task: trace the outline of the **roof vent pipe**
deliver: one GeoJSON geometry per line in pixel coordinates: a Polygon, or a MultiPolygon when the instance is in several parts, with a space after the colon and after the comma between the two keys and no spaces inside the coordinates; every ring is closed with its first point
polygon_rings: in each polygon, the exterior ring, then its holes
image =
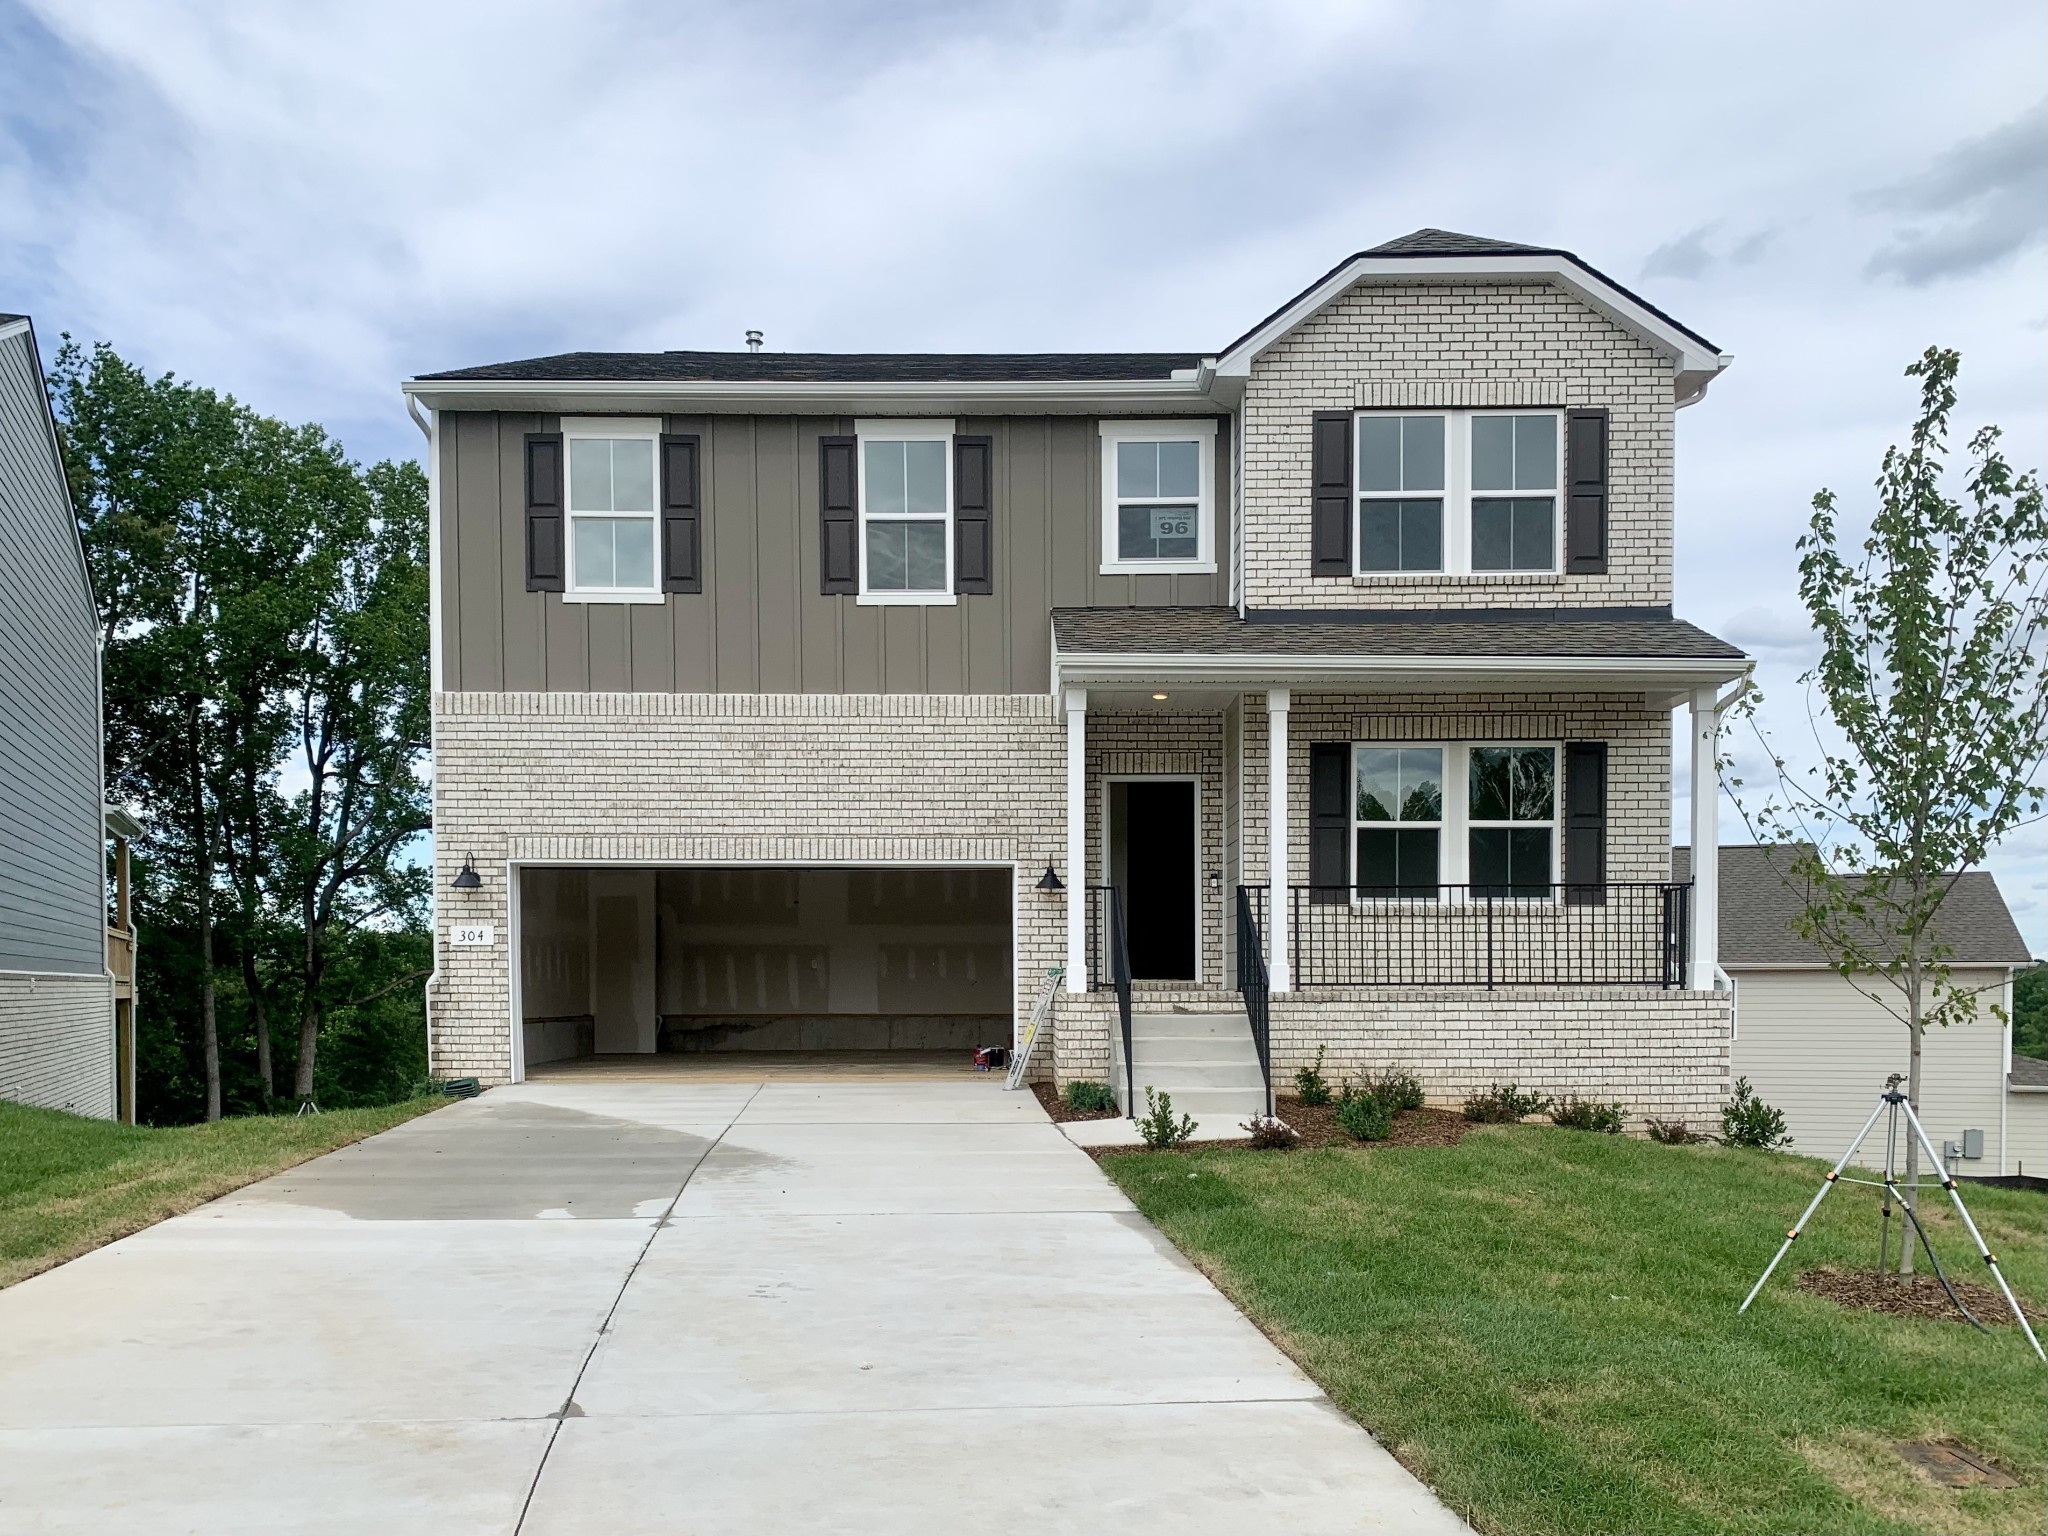
{"type": "Polygon", "coordinates": [[[747,329],[746,334],[746,345],[749,352],[757,353],[761,350],[763,343],[763,332],[757,329],[747,329]]]}

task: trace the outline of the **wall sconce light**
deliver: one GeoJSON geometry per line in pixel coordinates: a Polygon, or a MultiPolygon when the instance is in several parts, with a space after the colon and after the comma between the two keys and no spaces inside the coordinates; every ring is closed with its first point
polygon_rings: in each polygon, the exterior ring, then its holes
{"type": "Polygon", "coordinates": [[[476,890],[482,885],[480,876],[473,866],[473,855],[466,855],[464,865],[452,881],[452,887],[457,890],[476,890]]]}
{"type": "Polygon", "coordinates": [[[1066,888],[1052,865],[1049,863],[1042,877],[1036,882],[1035,889],[1048,893],[1062,892],[1066,888]]]}

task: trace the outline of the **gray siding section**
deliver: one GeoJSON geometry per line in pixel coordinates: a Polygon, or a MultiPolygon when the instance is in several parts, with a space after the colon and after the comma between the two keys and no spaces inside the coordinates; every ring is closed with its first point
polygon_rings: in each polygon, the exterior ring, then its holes
{"type": "MultiPolygon", "coordinates": [[[[955,430],[994,437],[994,593],[933,607],[873,607],[819,593],[818,437],[855,430],[852,419],[730,416],[669,418],[668,430],[702,435],[704,592],[669,596],[665,604],[580,604],[525,590],[523,559],[523,434],[555,427],[554,417],[452,412],[443,417],[441,452],[443,687],[455,691],[936,693],[1037,693],[1050,688],[1050,612],[1057,606],[1196,605],[1227,602],[1227,574],[1180,576],[1103,575],[1100,571],[1100,438],[1094,417],[961,418],[955,430]]],[[[1231,477],[1227,431],[1218,431],[1215,549],[1226,559],[1231,477]]]]}
{"type": "Polygon", "coordinates": [[[0,566],[0,970],[98,976],[105,967],[104,857],[100,775],[97,622],[63,482],[53,452],[38,364],[25,333],[0,341],[0,532],[9,556],[0,566]]]}

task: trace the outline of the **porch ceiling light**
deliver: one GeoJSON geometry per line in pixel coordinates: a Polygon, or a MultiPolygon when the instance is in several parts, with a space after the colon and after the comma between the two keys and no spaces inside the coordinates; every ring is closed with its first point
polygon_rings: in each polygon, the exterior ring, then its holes
{"type": "Polygon", "coordinates": [[[482,885],[480,876],[473,866],[473,855],[466,855],[464,865],[452,881],[452,887],[457,890],[476,890],[482,885]]]}
{"type": "Polygon", "coordinates": [[[1066,889],[1052,865],[1049,863],[1044,873],[1034,886],[1040,892],[1055,893],[1066,889]]]}
{"type": "Polygon", "coordinates": [[[1164,692],[1154,692],[1152,698],[1156,701],[1166,701],[1169,697],[1168,693],[1164,692]]]}

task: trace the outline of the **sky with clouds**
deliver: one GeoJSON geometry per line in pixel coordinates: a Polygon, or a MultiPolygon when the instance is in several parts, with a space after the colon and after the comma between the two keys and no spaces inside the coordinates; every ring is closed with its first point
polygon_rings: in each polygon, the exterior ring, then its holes
{"type": "MultiPolygon", "coordinates": [[[[1917,397],[1901,368],[1932,342],[1962,350],[1962,425],[1999,422],[2018,465],[2048,459],[2048,11],[2035,0],[1977,0],[1944,14],[1894,0],[1652,7],[1624,0],[1040,4],[775,0],[725,6],[648,3],[176,3],[172,0],[0,0],[0,308],[32,313],[48,346],[63,329],[292,418],[322,421],[364,459],[418,453],[396,381],[417,372],[569,349],[736,348],[750,326],[789,350],[1214,350],[1350,252],[1424,225],[1569,248],[1736,354],[1736,367],[1679,420],[1679,611],[1758,654],[1771,722],[1789,739],[1807,719],[1795,678],[1812,645],[1797,602],[1792,544],[1821,485],[1863,511],[1884,445],[1902,436],[1917,397]]],[[[2030,827],[1992,861],[2035,952],[2048,952],[2048,830],[2030,827]]]]}

